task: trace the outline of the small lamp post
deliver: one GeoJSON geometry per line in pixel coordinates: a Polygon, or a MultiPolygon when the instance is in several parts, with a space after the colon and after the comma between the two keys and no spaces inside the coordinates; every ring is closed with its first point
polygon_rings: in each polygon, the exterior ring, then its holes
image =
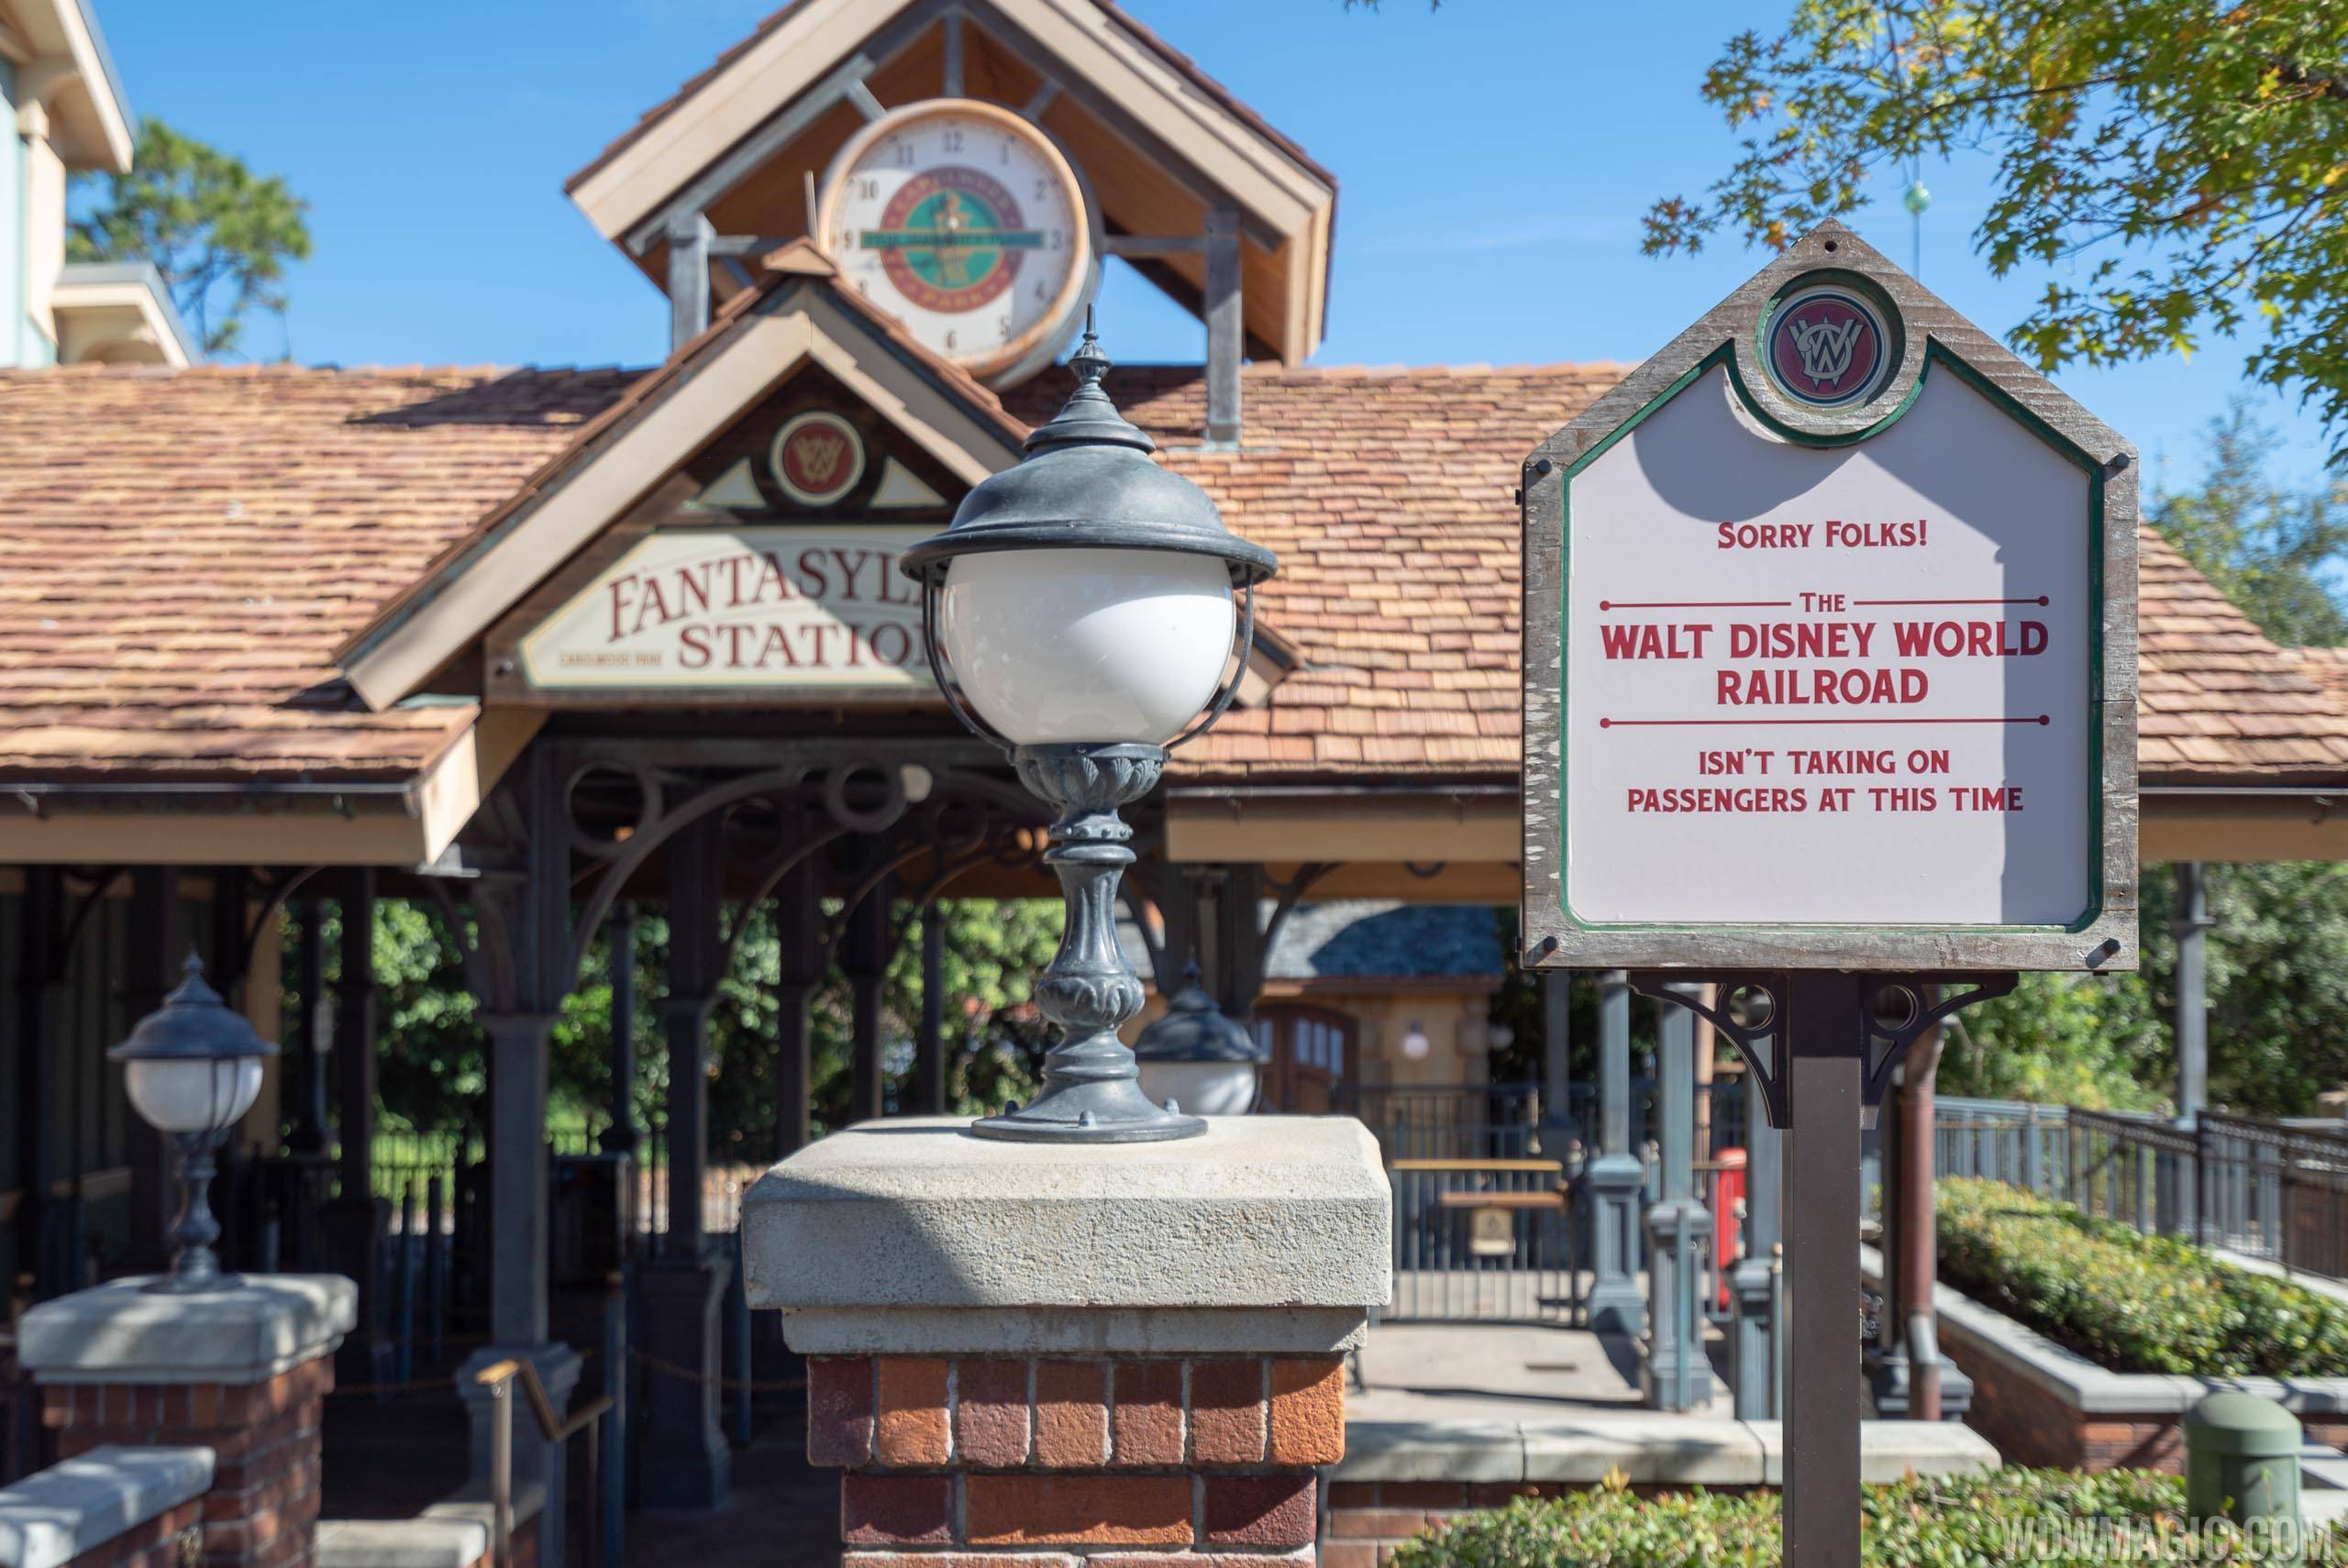
{"type": "Polygon", "coordinates": [[[1258,1096],[1262,1068],[1270,1055],[1246,1028],[1224,1015],[1202,986],[1197,966],[1191,965],[1163,1015],[1142,1031],[1133,1048],[1143,1092],[1154,1101],[1171,1100],[1204,1115],[1245,1114],[1253,1109],[1258,1096]]]}
{"type": "Polygon", "coordinates": [[[208,1190],[216,1171],[214,1155],[230,1129],[252,1107],[260,1088],[263,1060],[279,1049],[265,1040],[204,980],[202,961],[192,952],[183,967],[184,978],[158,1010],[138,1021],[127,1039],[108,1050],[108,1059],[124,1063],[127,1096],[143,1119],[178,1143],[182,1166],[183,1200],[169,1238],[173,1253],[169,1272],[145,1286],[150,1291],[176,1294],[206,1291],[235,1284],[235,1276],[223,1273],[212,1247],[221,1231],[209,1206],[208,1190]]]}
{"type": "Polygon", "coordinates": [[[1139,1086],[1135,1058],[1115,1032],[1142,1008],[1142,986],[1115,943],[1114,909],[1118,882],[1134,857],[1118,808],[1144,796],[1158,780],[1168,751],[1213,725],[1234,695],[1252,634],[1252,589],[1277,568],[1272,553],[1233,536],[1199,487],[1150,461],[1153,442],[1120,414],[1099,384],[1110,363],[1089,327],[1070,363],[1080,384],[1057,417],[1027,437],[1025,459],[970,491],[947,530],[908,549],[900,569],[923,585],[925,647],[938,688],[966,726],[1005,747],[1023,783],[1058,811],[1045,859],[1060,879],[1069,913],[1061,946],[1036,988],[1038,1007],[1063,1032],[1045,1061],[1045,1088],[1033,1104],[973,1124],[978,1135],[1022,1141],[1138,1142],[1197,1136],[1207,1124],[1173,1105],[1153,1104],[1139,1086]]]}

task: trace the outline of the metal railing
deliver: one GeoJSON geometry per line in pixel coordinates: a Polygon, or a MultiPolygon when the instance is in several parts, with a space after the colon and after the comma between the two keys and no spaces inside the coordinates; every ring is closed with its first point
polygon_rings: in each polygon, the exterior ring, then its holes
{"type": "MultiPolygon", "coordinates": [[[[514,1568],[513,1389],[519,1383],[542,1440],[558,1450],[572,1436],[585,1432],[589,1505],[585,1512],[593,1526],[590,1533],[589,1568],[605,1568],[611,1546],[602,1500],[602,1419],[615,1406],[608,1395],[585,1403],[566,1420],[558,1416],[534,1366],[526,1361],[507,1359],[481,1369],[474,1380],[490,1390],[492,1399],[490,1478],[493,1516],[492,1559],[494,1568],[514,1568]]],[[[554,1488],[542,1507],[553,1507],[554,1488]]]]}
{"type": "Polygon", "coordinates": [[[2149,1116],[1944,1097],[1936,1103],[1935,1154],[1939,1176],[1985,1177],[2074,1203],[2088,1214],[2130,1225],[2144,1233],[2180,1236],[2310,1274],[2348,1280],[2348,1125],[2260,1119],[2205,1110],[2188,1126],[2149,1116]]]}
{"type": "Polygon", "coordinates": [[[1578,1242],[1562,1162],[1553,1159],[1396,1159],[1387,1166],[1394,1196],[1393,1301],[1382,1315],[1388,1320],[1466,1320],[1578,1323],[1584,1308],[1578,1242]]]}

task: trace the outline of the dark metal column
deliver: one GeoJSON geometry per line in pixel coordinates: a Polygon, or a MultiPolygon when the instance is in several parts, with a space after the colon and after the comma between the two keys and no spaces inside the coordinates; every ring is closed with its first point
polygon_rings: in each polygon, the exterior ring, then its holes
{"type": "Polygon", "coordinates": [[[1814,970],[1791,975],[1786,1022],[1788,1129],[1784,1158],[1783,1207],[1787,1256],[1786,1431],[1797,1435],[1785,1444],[1784,1559],[1805,1568],[1858,1568],[1860,1558],[1860,1281],[1857,1251],[1861,1202],[1858,1179],[1866,1038],[1864,977],[1814,970]]]}
{"type": "Polygon", "coordinates": [[[886,1082],[881,1053],[880,1026],[890,949],[893,878],[884,878],[848,915],[842,965],[850,984],[853,1007],[852,1043],[854,1071],[850,1120],[876,1120],[886,1114],[886,1082]]]}
{"type": "Polygon", "coordinates": [[[2209,909],[2204,866],[2198,861],[2176,865],[2177,900],[2175,930],[2177,944],[2175,1029],[2177,1061],[2177,1112],[2189,1124],[2207,1105],[2208,1048],[2207,933],[2212,922],[2209,909]]]}
{"type": "MultiPolygon", "coordinates": [[[[126,933],[127,965],[124,990],[125,1017],[135,1021],[156,1010],[181,977],[189,941],[180,899],[180,871],[177,867],[146,867],[133,871],[126,933]]],[[[161,1133],[136,1114],[125,1118],[130,1169],[129,1267],[138,1272],[159,1272],[167,1263],[164,1235],[176,1206],[172,1160],[161,1133]]]]}
{"type": "MultiPolygon", "coordinates": [[[[1702,1348],[1703,1320],[1699,1308],[1695,1265],[1712,1228],[1711,1213],[1694,1196],[1692,1165],[1695,1014],[1682,1006],[1667,1006],[1660,1020],[1656,1112],[1661,1185],[1659,1198],[1645,1215],[1648,1236],[1650,1325],[1642,1384],[1647,1404],[1654,1408],[1678,1412],[1709,1401],[1713,1392],[1711,1373],[1702,1348]]],[[[1700,987],[1673,986],[1674,992],[1693,999],[1700,987]]]]}
{"type": "Polygon", "coordinates": [[[924,1115],[945,1115],[947,1099],[947,1065],[944,1045],[944,925],[942,914],[935,901],[924,907],[921,916],[922,1001],[917,1043],[917,1069],[919,1109],[924,1115]]]}
{"type": "Polygon", "coordinates": [[[825,970],[816,883],[813,863],[804,859],[784,877],[776,895],[775,911],[780,953],[776,1089],[776,1159],[785,1158],[811,1142],[812,1067],[809,1008],[825,970]]]}
{"type": "Polygon", "coordinates": [[[55,1119],[59,1046],[55,1021],[64,955],[66,911],[61,869],[46,866],[26,867],[17,983],[18,1044],[14,1118],[17,1144],[16,1185],[19,1194],[16,1222],[17,1272],[33,1275],[35,1297],[45,1299],[75,1287],[52,1238],[55,1119]]]}
{"type": "Polygon", "coordinates": [[[324,979],[325,901],[314,896],[297,900],[296,1037],[299,1043],[298,1102],[294,1122],[284,1140],[285,1152],[296,1155],[323,1155],[328,1148],[327,1055],[332,1023],[332,1006],[324,979]]]}
{"type": "Polygon", "coordinates": [[[642,1268],[643,1339],[650,1369],[644,1404],[640,1493],[646,1507],[712,1508],[724,1502],[730,1477],[730,1451],[720,1424],[723,1337],[720,1311],[731,1269],[728,1249],[710,1249],[704,1231],[707,1132],[706,1028],[722,975],[722,818],[713,814],[689,825],[669,844],[669,994],[662,1004],[668,1043],[668,1225],[661,1254],[642,1268]]]}
{"type": "MultiPolygon", "coordinates": [[[[1731,1342],[1735,1416],[1742,1420],[1774,1419],[1779,1418],[1781,1391],[1776,1383],[1783,1325],[1773,1311],[1777,1293],[1782,1178],[1781,1133],[1770,1124],[1762,1072],[1749,1068],[1744,1076],[1747,1153],[1745,1212],[1741,1231],[1741,1254],[1731,1273],[1735,1316],[1731,1342]]],[[[1783,1066],[1782,1035],[1763,1043],[1772,1073],[1783,1066]]]]}
{"type": "Polygon", "coordinates": [[[637,1078],[636,909],[633,902],[623,900],[615,907],[606,925],[609,976],[611,987],[609,1062],[611,1079],[610,1121],[599,1138],[599,1146],[607,1153],[636,1154],[643,1137],[637,1121],[634,1097],[637,1078]]]}
{"type": "Polygon", "coordinates": [[[1543,1095],[1546,1121],[1570,1127],[1576,1122],[1571,1101],[1570,972],[1551,972],[1540,976],[1544,1013],[1543,1095]]]}
{"type": "Polygon", "coordinates": [[[1642,1163],[1630,1147],[1630,991],[1627,976],[1617,969],[1601,977],[1600,1088],[1600,1106],[1597,1156],[1590,1161],[1585,1178],[1591,1216],[1591,1264],[1594,1276],[1588,1307],[1589,1327],[1596,1331],[1637,1334],[1645,1331],[1645,1303],[1634,1275],[1638,1241],[1637,1207],[1645,1173],[1642,1163]]]}
{"type": "Polygon", "coordinates": [[[1937,1420],[1960,1415],[1971,1405],[1971,1383],[1938,1353],[1934,1298],[1937,1257],[1934,1157],[1935,1080],[1944,1041],[1937,1027],[1920,1039],[1911,1051],[1890,1121],[1898,1166],[1899,1220],[1896,1259],[1886,1259],[1895,1283],[1892,1331],[1907,1367],[1906,1412],[1912,1420],[1937,1420]]]}
{"type": "Polygon", "coordinates": [[[377,1095],[376,999],[372,963],[375,925],[373,871],[363,868],[349,872],[343,885],[334,1026],[339,1192],[323,1215],[328,1267],[353,1279],[359,1287],[359,1323],[338,1352],[338,1383],[346,1387],[391,1380],[393,1349],[388,1331],[391,1315],[385,1296],[382,1250],[389,1221],[389,1204],[372,1190],[372,1148],[377,1095]]]}

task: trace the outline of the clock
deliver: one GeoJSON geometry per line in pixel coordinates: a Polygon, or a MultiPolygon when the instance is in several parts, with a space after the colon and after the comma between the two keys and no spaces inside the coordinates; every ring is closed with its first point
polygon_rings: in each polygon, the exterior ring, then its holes
{"type": "Polygon", "coordinates": [[[899,321],[925,347],[996,385],[1009,385],[1049,363],[1098,285],[1099,258],[1091,204],[1070,162],[1042,130],[1009,110],[976,100],[946,98],[909,105],[867,125],[842,148],[827,171],[816,239],[840,269],[843,283],[899,321]]]}

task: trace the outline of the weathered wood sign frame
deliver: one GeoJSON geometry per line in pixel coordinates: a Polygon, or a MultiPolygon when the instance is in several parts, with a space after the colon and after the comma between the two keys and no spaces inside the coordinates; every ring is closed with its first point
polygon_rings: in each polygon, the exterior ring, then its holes
{"type": "Polygon", "coordinates": [[[2137,476],[2132,447],[1843,226],[1829,223],[1794,246],[1530,455],[1523,474],[1523,890],[1521,931],[1526,966],[1659,969],[1832,969],[1882,972],[2114,971],[2137,967],[2137,476]],[[1744,412],[1777,436],[1803,447],[1858,447],[1894,426],[1914,405],[1929,374],[1955,376],[2086,474],[2092,519],[2088,581],[2098,590],[2088,629],[2099,642],[2088,698],[2088,799],[2058,808],[2086,812],[2087,908],[2065,924],[1732,924],[1662,922],[1601,923],[1577,916],[1569,902],[1566,801],[1572,764],[1563,745],[1566,704],[1568,496],[1573,475],[1706,371],[1722,367],[1744,412]],[[1856,282],[1890,316],[1890,366],[1860,400],[1842,407],[1811,407],[1782,392],[1760,361],[1765,323],[1789,285],[1822,275],[1856,282]]]}

